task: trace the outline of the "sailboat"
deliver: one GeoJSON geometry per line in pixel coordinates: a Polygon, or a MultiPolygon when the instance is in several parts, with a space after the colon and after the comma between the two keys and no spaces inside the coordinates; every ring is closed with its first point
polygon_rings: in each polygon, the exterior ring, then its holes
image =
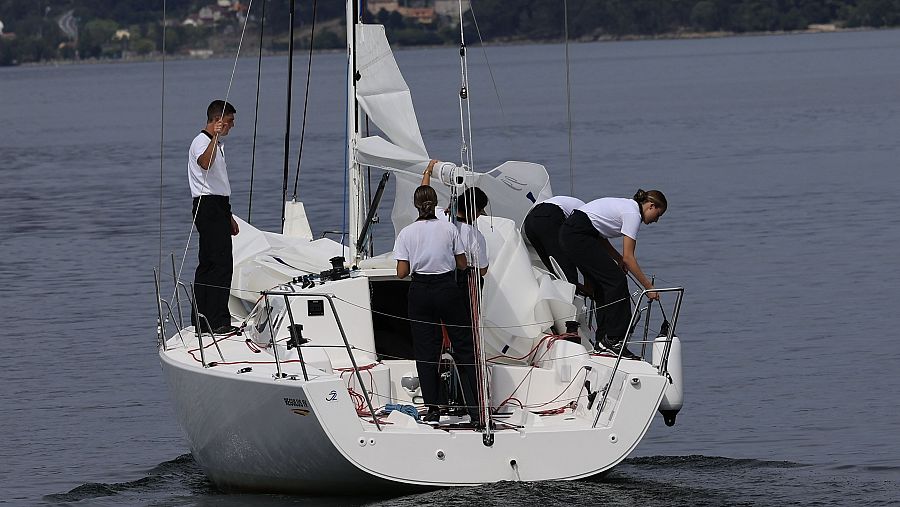
{"type": "MultiPolygon", "coordinates": [[[[649,360],[632,360],[593,349],[593,304],[556,270],[547,270],[528,247],[519,229],[532,204],[552,196],[549,174],[541,164],[511,161],[486,172],[476,172],[464,154],[459,164],[443,164],[434,185],[443,203],[476,184],[491,197],[491,213],[476,222],[487,239],[491,267],[475,307],[480,408],[485,420],[476,425],[453,413],[452,406],[435,424],[424,424],[418,415],[423,406],[406,311],[408,280],[397,279],[392,252],[376,255],[369,246],[371,221],[387,178],[369,202],[363,169],[376,168],[395,177],[396,197],[391,216],[396,232],[416,218],[411,197],[430,158],[419,130],[411,95],[393,56],[382,26],[362,23],[358,1],[347,0],[347,133],[348,229],[345,242],[313,237],[302,202],[287,202],[283,231],[264,232],[239,219],[241,233],[234,238],[234,272],[229,306],[239,334],[223,337],[202,333],[184,322],[182,306],[192,306],[190,284],[176,279],[172,299],[163,299],[157,274],[159,356],[178,419],[194,457],[211,481],[223,490],[338,494],[475,485],[500,481],[574,480],[602,474],[626,458],[644,437],[658,410],[671,425],[682,403],[681,348],[675,332],[683,294],[681,287],[655,289],[667,297],[666,327],[659,333],[647,334],[651,311],[666,311],[648,299],[646,291],[636,293],[628,343],[649,351],[649,360]],[[375,135],[362,135],[365,120],[378,129],[375,135]]],[[[444,359],[441,379],[451,393],[458,380],[451,357],[444,359]]]]}

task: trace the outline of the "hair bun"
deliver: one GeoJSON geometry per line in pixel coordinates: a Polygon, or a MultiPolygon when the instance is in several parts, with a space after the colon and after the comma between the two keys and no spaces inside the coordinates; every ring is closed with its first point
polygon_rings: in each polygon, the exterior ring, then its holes
{"type": "Polygon", "coordinates": [[[635,194],[634,193],[633,199],[638,202],[641,203],[647,199],[647,192],[642,189],[639,188],[635,194]]]}

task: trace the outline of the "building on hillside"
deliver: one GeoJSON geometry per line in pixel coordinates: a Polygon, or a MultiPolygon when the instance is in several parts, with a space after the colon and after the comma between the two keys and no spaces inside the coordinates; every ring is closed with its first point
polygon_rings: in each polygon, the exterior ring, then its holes
{"type": "Polygon", "coordinates": [[[368,12],[374,15],[383,10],[390,13],[398,10],[400,6],[398,0],[368,0],[365,5],[368,12]]]}
{"type": "Polygon", "coordinates": [[[404,17],[413,19],[422,24],[432,24],[436,19],[436,15],[434,7],[399,7],[398,12],[404,17]]]}
{"type": "MultiPolygon", "coordinates": [[[[434,0],[434,8],[435,12],[438,16],[451,18],[454,22],[458,22],[460,18],[460,0],[434,0]]],[[[464,13],[470,9],[470,0],[462,0],[462,9],[464,13]]]]}

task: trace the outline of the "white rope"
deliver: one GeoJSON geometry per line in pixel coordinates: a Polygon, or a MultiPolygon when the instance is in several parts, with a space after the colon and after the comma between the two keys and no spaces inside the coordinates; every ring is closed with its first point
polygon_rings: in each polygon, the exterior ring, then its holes
{"type": "Polygon", "coordinates": [[[162,266],[163,234],[163,210],[164,144],[165,106],[166,64],[166,46],[167,16],[166,1],[163,0],[163,17],[162,40],[162,68],[161,91],[160,122],[160,177],[159,200],[159,248],[158,267],[161,271],[162,266]]]}

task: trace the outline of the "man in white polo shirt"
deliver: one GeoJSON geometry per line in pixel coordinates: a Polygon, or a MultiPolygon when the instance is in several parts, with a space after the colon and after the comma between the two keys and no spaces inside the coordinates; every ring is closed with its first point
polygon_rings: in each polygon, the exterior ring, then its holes
{"type": "Polygon", "coordinates": [[[222,100],[215,100],[207,108],[207,125],[192,141],[189,152],[188,165],[188,178],[193,199],[192,214],[199,237],[199,261],[195,274],[194,285],[196,309],[207,320],[199,319],[192,310],[192,322],[204,331],[227,335],[237,332],[237,328],[232,326],[228,303],[233,267],[231,236],[238,234],[238,225],[232,216],[229,199],[231,191],[227,173],[224,152],[220,139],[228,134],[234,123],[235,107],[222,100]]]}

